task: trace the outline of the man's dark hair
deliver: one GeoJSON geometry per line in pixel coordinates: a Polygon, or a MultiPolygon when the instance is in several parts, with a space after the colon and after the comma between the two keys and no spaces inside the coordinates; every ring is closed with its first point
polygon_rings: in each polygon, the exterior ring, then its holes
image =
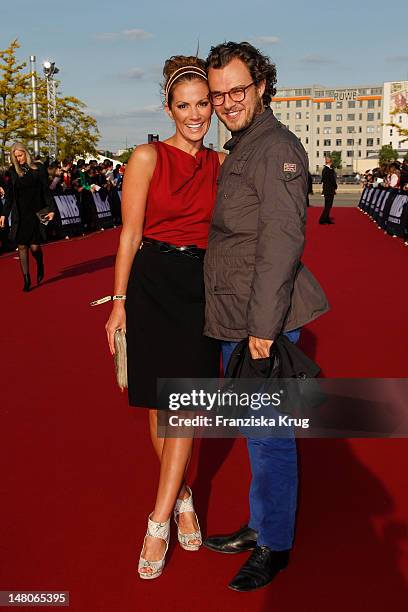
{"type": "Polygon", "coordinates": [[[206,67],[218,69],[226,66],[235,58],[240,60],[247,65],[253,80],[257,84],[264,80],[266,84],[263,96],[263,102],[265,107],[269,106],[272,99],[276,92],[276,66],[271,62],[270,58],[263,54],[251,44],[247,42],[236,43],[229,41],[211,48],[206,63],[206,67]]]}

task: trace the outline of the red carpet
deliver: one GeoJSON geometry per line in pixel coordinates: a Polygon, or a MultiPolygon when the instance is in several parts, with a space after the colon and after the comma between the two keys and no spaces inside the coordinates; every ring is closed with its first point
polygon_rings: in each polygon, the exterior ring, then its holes
{"type": "MultiPolygon", "coordinates": [[[[408,468],[406,440],[304,440],[300,442],[301,482],[297,537],[290,567],[277,578],[272,586],[252,594],[238,594],[225,587],[246,556],[220,556],[205,550],[191,554],[175,546],[175,531],[165,572],[158,581],[141,582],[135,569],[148,516],[153,506],[158,467],[148,440],[146,413],[128,408],[125,396],[116,390],[104,329],[110,305],[90,309],[89,302],[112,291],[113,261],[120,230],[112,230],[81,239],[56,243],[46,246],[46,281],[42,287],[24,295],[15,254],[0,258],[1,288],[1,388],[0,395],[2,479],[1,486],[0,590],[70,590],[71,610],[83,612],[130,612],[142,610],[231,610],[325,612],[372,610],[406,611],[408,598],[408,468]]],[[[406,275],[408,251],[401,241],[385,236],[364,216],[353,209],[336,209],[336,226],[317,226],[318,209],[312,208],[305,259],[326,290],[332,306],[331,312],[309,326],[301,341],[329,377],[408,377],[407,352],[408,340],[406,275]]],[[[205,440],[196,456],[191,477],[202,526],[211,533],[236,529],[246,518],[249,474],[244,442],[205,440]]]]}

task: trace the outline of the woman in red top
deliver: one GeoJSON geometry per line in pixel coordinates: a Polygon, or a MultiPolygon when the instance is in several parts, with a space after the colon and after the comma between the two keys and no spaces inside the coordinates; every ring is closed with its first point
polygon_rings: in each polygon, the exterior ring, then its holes
{"type": "Polygon", "coordinates": [[[150,433],[153,445],[161,463],[160,476],[155,507],[148,520],[148,527],[139,563],[140,578],[151,579],[161,575],[168,546],[170,516],[173,509],[178,528],[178,540],[185,550],[197,550],[203,541],[192,501],[192,494],[184,479],[192,451],[192,437],[157,437],[156,378],[213,378],[219,375],[219,347],[217,341],[203,336],[204,306],[203,260],[216,192],[217,175],[224,156],[204,147],[203,140],[209,128],[212,113],[204,61],[194,57],[176,56],[166,61],[163,72],[164,76],[165,110],[175,125],[175,134],[165,141],[137,147],[132,155],[125,174],[122,205],[123,225],[116,261],[114,293],[118,296],[126,295],[126,301],[115,300],[106,328],[111,352],[114,352],[113,336],[116,329],[126,329],[128,365],[129,405],[149,408],[150,433]]]}

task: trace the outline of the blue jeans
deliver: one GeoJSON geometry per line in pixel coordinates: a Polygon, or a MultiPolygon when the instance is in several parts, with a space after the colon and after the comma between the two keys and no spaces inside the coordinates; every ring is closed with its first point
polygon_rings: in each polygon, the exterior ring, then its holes
{"type": "MultiPolygon", "coordinates": [[[[252,475],[249,497],[250,505],[250,513],[249,526],[259,533],[257,541],[259,546],[267,546],[273,550],[278,551],[291,549],[293,543],[297,501],[298,475],[296,442],[294,436],[282,438],[277,437],[255,438],[247,437],[247,443],[252,475]]],[[[222,342],[222,351],[223,365],[225,370],[233,351],[238,342],[222,342]]],[[[300,329],[284,333],[291,342],[296,343],[300,336],[300,329]]]]}

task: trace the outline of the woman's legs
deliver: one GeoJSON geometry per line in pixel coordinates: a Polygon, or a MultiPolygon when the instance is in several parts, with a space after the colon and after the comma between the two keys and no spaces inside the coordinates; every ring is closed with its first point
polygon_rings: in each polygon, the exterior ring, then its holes
{"type": "MultiPolygon", "coordinates": [[[[157,410],[151,409],[149,412],[149,423],[151,439],[153,447],[157,455],[160,462],[161,462],[162,453],[164,444],[165,438],[159,438],[157,434],[157,410]]],[[[185,488],[185,484],[183,479],[178,496],[179,499],[183,499],[187,496],[187,492],[185,488]]],[[[185,470],[187,472],[188,463],[185,470]]]]}
{"type": "Polygon", "coordinates": [[[28,246],[19,244],[18,246],[19,258],[20,264],[24,279],[24,284],[23,291],[27,292],[30,291],[31,282],[29,274],[28,246]]]}
{"type": "Polygon", "coordinates": [[[37,282],[39,283],[43,280],[44,274],[43,256],[43,252],[41,247],[40,245],[32,244],[30,247],[31,253],[35,260],[36,260],[37,266],[37,282]]]}
{"type": "MultiPolygon", "coordinates": [[[[157,438],[157,411],[150,410],[149,420],[152,443],[161,463],[158,489],[155,506],[151,519],[156,522],[166,522],[171,515],[177,498],[183,499],[188,495],[184,486],[184,478],[192,453],[193,437],[177,438],[157,438]]],[[[146,537],[142,555],[146,560],[155,561],[162,559],[165,549],[165,541],[158,538],[146,537]]],[[[179,526],[182,533],[192,533],[199,529],[192,511],[179,514],[179,526]]],[[[151,572],[151,568],[142,568],[146,572],[151,572]]],[[[200,543],[192,539],[191,544],[200,543]]]]}
{"type": "Polygon", "coordinates": [[[26,245],[20,245],[19,243],[18,247],[19,259],[21,268],[23,275],[25,275],[29,274],[29,269],[28,250],[28,246],[26,245]]]}
{"type": "Polygon", "coordinates": [[[164,438],[159,438],[157,435],[157,410],[149,409],[149,420],[150,434],[153,447],[158,457],[159,461],[161,461],[162,449],[163,451],[164,438]]]}

